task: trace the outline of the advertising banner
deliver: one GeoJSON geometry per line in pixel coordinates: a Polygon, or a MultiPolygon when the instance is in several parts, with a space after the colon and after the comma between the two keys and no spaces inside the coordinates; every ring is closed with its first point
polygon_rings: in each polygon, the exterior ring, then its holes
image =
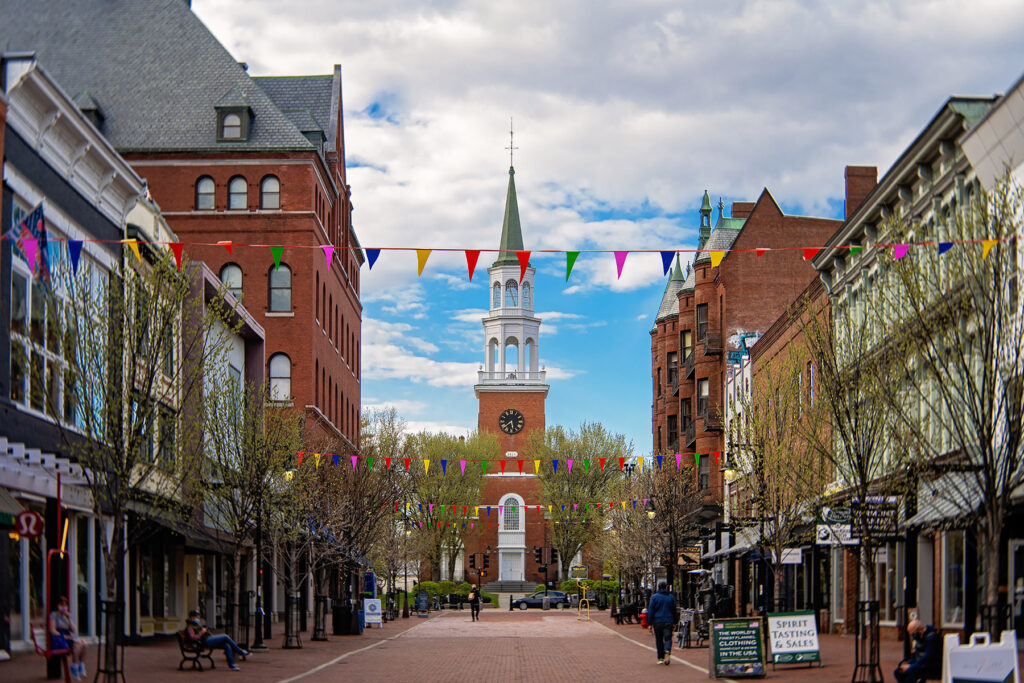
{"type": "Polygon", "coordinates": [[[711,675],[716,678],[721,677],[735,678],[748,677],[762,677],[766,674],[762,618],[749,618],[715,619],[710,620],[711,646],[709,652],[711,675]]]}
{"type": "Polygon", "coordinates": [[[815,614],[812,610],[798,612],[768,613],[769,638],[773,664],[782,664],[820,662],[820,652],[815,614]]]}
{"type": "Polygon", "coordinates": [[[373,599],[368,598],[364,600],[365,625],[379,624],[382,625],[382,620],[381,601],[379,598],[373,599]]]}

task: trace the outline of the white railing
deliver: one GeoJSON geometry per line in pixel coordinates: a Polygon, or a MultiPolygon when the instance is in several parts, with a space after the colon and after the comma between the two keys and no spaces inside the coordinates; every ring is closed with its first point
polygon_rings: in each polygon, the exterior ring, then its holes
{"type": "Polygon", "coordinates": [[[525,547],[525,531],[499,531],[498,536],[498,547],[525,547]]]}
{"type": "Polygon", "coordinates": [[[478,384],[543,384],[546,380],[546,371],[538,371],[534,372],[511,369],[503,372],[499,371],[478,371],[478,384]]]}

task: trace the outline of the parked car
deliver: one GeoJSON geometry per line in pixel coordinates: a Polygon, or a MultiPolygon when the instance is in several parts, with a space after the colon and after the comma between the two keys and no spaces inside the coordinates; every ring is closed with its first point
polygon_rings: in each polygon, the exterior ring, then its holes
{"type": "MultiPolygon", "coordinates": [[[[532,607],[539,608],[543,608],[543,600],[545,596],[545,591],[542,589],[532,595],[518,599],[513,602],[513,607],[521,610],[525,610],[532,607]]],[[[546,593],[549,600],[550,607],[558,609],[567,609],[570,605],[570,598],[565,592],[550,590],[546,593]]]]}

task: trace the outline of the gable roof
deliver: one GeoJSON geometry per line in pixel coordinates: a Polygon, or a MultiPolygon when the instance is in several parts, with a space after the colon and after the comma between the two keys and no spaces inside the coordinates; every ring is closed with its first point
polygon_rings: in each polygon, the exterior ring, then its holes
{"type": "Polygon", "coordinates": [[[30,6],[16,0],[0,0],[0,42],[6,49],[33,51],[67,93],[87,90],[106,115],[102,132],[120,152],[189,151],[309,151],[315,148],[270,97],[218,41],[183,0],[35,0],[30,6]],[[253,114],[247,141],[217,142],[215,105],[231,92],[249,104],[253,114]]]}

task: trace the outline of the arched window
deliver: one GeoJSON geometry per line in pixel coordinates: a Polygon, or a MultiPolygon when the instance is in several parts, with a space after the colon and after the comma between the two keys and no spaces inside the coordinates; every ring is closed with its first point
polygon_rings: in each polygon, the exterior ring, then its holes
{"type": "Polygon", "coordinates": [[[212,178],[208,176],[203,176],[198,179],[196,185],[196,191],[195,206],[196,210],[214,210],[215,206],[215,184],[212,178]]]}
{"type": "Polygon", "coordinates": [[[240,115],[233,113],[228,113],[223,117],[222,124],[222,132],[221,137],[225,139],[236,139],[241,138],[241,125],[242,123],[240,115]]]}
{"type": "Polygon", "coordinates": [[[235,176],[229,181],[228,192],[228,208],[231,210],[243,210],[247,209],[247,183],[244,177],[240,176],[235,176]]]}
{"type": "Polygon", "coordinates": [[[261,183],[261,209],[269,209],[273,210],[280,209],[280,182],[276,176],[270,175],[264,178],[261,183]]]}
{"type": "Polygon", "coordinates": [[[504,531],[520,531],[520,515],[521,511],[518,499],[512,496],[507,496],[502,503],[503,507],[502,523],[504,531]]]}
{"type": "Polygon", "coordinates": [[[223,266],[220,272],[220,278],[226,290],[232,294],[236,300],[241,300],[242,294],[242,270],[237,264],[229,263],[223,266]]]}
{"type": "Polygon", "coordinates": [[[521,291],[521,303],[524,308],[527,308],[531,306],[530,299],[531,301],[531,289],[529,283],[523,283],[521,291]]]}
{"type": "Polygon", "coordinates": [[[270,384],[270,399],[276,401],[287,401],[291,399],[291,362],[289,357],[283,353],[278,353],[271,356],[268,363],[268,372],[270,384]]]}
{"type": "Polygon", "coordinates": [[[500,284],[496,282],[493,286],[493,293],[492,308],[499,308],[501,304],[501,288],[500,284]]]}
{"type": "Polygon", "coordinates": [[[291,302],[292,286],[292,274],[290,268],[286,265],[282,263],[277,267],[272,267],[269,273],[269,310],[273,312],[279,312],[290,311],[292,308],[291,302]]]}
{"type": "Polygon", "coordinates": [[[510,279],[505,284],[505,307],[516,307],[518,299],[518,286],[515,280],[510,279]]]}

